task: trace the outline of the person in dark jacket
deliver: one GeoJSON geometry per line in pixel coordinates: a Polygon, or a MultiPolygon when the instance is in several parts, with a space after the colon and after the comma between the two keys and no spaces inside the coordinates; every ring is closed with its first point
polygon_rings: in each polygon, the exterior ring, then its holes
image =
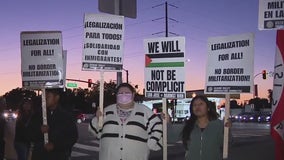
{"type": "Polygon", "coordinates": [[[33,112],[33,103],[31,98],[27,97],[26,96],[23,100],[22,104],[20,106],[18,113],[18,117],[16,123],[15,133],[14,146],[17,153],[18,160],[26,160],[28,159],[30,146],[29,129],[28,130],[33,112]]]}
{"type": "MultiPolygon", "coordinates": [[[[78,138],[78,133],[76,124],[71,114],[62,109],[59,104],[60,94],[61,91],[58,89],[47,89],[46,92],[47,121],[47,125],[42,125],[42,116],[35,116],[33,119],[33,125],[31,125],[31,128],[34,132],[32,136],[33,138],[32,140],[34,145],[32,155],[32,160],[68,160],[71,155],[71,151],[73,146],[76,142],[78,138]],[[48,143],[44,144],[44,139],[43,137],[44,133],[48,133],[48,143]]],[[[38,113],[34,115],[39,115],[38,113]]]]}
{"type": "Polygon", "coordinates": [[[5,144],[4,137],[5,123],[6,123],[5,119],[3,115],[3,112],[6,106],[5,99],[2,97],[0,97],[0,160],[3,160],[4,158],[5,144]]]}

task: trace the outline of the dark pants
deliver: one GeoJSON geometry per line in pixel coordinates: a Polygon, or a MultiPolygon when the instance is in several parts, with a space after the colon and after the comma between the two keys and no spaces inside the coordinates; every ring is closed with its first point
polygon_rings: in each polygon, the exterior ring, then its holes
{"type": "Polygon", "coordinates": [[[69,151],[54,151],[48,152],[43,148],[43,144],[35,144],[33,148],[32,155],[32,160],[70,160],[71,154],[71,152],[69,151]]]}
{"type": "Polygon", "coordinates": [[[28,160],[29,152],[30,145],[25,143],[17,142],[15,142],[14,145],[15,149],[17,153],[18,160],[28,160]]]}
{"type": "Polygon", "coordinates": [[[0,160],[3,160],[4,159],[5,149],[5,141],[4,140],[0,140],[0,160]]]}

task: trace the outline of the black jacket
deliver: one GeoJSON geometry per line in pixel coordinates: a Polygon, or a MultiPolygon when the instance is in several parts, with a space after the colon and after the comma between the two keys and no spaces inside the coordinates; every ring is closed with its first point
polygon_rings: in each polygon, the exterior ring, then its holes
{"type": "Polygon", "coordinates": [[[47,118],[49,130],[48,135],[50,144],[52,142],[54,146],[54,150],[48,153],[44,148],[44,143],[43,135],[41,132],[42,121],[42,117],[37,115],[33,117],[32,121],[31,128],[30,128],[33,132],[31,139],[34,143],[34,147],[32,155],[32,160],[67,160],[70,155],[71,155],[71,151],[73,146],[76,142],[78,138],[78,133],[76,124],[71,114],[67,112],[59,107],[57,107],[54,111],[47,110],[47,118]]]}
{"type": "Polygon", "coordinates": [[[4,141],[4,137],[5,123],[6,123],[5,119],[2,115],[2,113],[0,113],[0,141],[4,141]]]}
{"type": "Polygon", "coordinates": [[[31,119],[31,115],[20,115],[17,120],[16,122],[15,133],[15,142],[19,143],[23,143],[28,144],[30,143],[30,135],[29,137],[31,131],[28,129],[30,124],[31,119]]]}

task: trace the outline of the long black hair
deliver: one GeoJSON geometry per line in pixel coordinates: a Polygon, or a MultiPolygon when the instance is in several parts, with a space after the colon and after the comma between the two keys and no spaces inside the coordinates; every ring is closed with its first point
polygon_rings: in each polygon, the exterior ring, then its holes
{"type": "Polygon", "coordinates": [[[196,95],[192,100],[190,104],[190,111],[191,115],[189,119],[185,122],[185,125],[181,134],[182,134],[182,138],[183,144],[186,149],[188,149],[187,146],[188,141],[190,140],[190,136],[193,129],[197,120],[197,116],[193,113],[193,105],[195,101],[196,100],[198,99],[203,101],[205,102],[208,109],[208,117],[209,121],[216,120],[218,118],[218,114],[217,114],[215,106],[214,107],[213,102],[209,101],[206,96],[200,95],[196,95]]]}

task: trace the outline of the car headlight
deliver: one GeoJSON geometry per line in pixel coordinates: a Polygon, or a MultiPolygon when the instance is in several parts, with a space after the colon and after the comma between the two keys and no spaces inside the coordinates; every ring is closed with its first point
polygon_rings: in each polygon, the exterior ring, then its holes
{"type": "Polygon", "coordinates": [[[251,120],[252,120],[255,118],[253,117],[248,118],[251,120]]]}
{"type": "Polygon", "coordinates": [[[238,116],[235,116],[235,119],[238,119],[238,116]]]}
{"type": "Polygon", "coordinates": [[[6,119],[8,117],[8,113],[5,113],[3,114],[6,119]]]}
{"type": "Polygon", "coordinates": [[[270,116],[267,116],[266,118],[267,120],[270,119],[270,116]]]}
{"type": "Polygon", "coordinates": [[[18,116],[16,113],[13,113],[12,115],[15,120],[18,116]]]}
{"type": "Polygon", "coordinates": [[[259,116],[258,119],[259,120],[262,118],[259,116]]]}

